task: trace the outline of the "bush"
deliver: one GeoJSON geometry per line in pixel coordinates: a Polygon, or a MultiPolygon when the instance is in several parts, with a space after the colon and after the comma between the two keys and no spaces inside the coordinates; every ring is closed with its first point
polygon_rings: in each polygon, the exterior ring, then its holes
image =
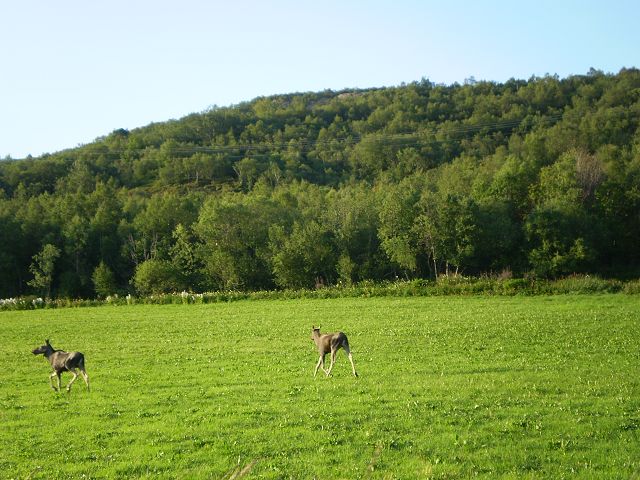
{"type": "Polygon", "coordinates": [[[552,282],[552,293],[582,293],[586,294],[593,293],[616,293],[621,291],[623,287],[622,281],[614,280],[605,280],[595,276],[584,275],[575,275],[552,282]]]}
{"type": "Polygon", "coordinates": [[[154,295],[172,292],[183,291],[186,287],[186,282],[176,267],[168,261],[151,259],[140,264],[137,268],[133,279],[136,290],[142,295],[154,295]]]}
{"type": "Polygon", "coordinates": [[[116,292],[117,286],[114,273],[112,271],[102,260],[94,270],[92,276],[95,291],[99,298],[105,298],[116,292]]]}
{"type": "Polygon", "coordinates": [[[627,282],[624,286],[623,291],[626,294],[640,294],[640,279],[636,280],[627,282]]]}

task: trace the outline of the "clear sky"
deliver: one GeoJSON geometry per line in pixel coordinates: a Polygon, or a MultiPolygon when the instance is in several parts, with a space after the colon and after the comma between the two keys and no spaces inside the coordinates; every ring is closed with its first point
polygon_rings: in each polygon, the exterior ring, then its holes
{"type": "Polygon", "coordinates": [[[467,78],[502,82],[511,78],[526,79],[534,75],[556,74],[561,77],[587,73],[591,67],[615,74],[623,67],[640,67],[640,0],[538,0],[533,2],[478,0],[471,1],[365,0],[261,0],[103,0],[1,0],[0,11],[0,157],[20,158],[74,147],[120,128],[130,129],[204,110],[213,105],[226,106],[270,94],[400,85],[426,77],[436,83],[462,82],[467,78]]]}

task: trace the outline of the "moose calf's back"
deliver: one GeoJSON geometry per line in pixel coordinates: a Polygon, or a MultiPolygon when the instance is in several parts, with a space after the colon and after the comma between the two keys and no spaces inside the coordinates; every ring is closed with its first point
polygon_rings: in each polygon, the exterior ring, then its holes
{"type": "Polygon", "coordinates": [[[342,332],[337,332],[335,333],[321,334],[316,340],[316,344],[321,354],[322,353],[329,353],[333,350],[337,350],[345,343],[346,339],[346,335],[342,332]]]}
{"type": "Polygon", "coordinates": [[[51,364],[54,369],[58,371],[62,371],[80,367],[82,365],[84,357],[82,353],[78,352],[73,352],[55,351],[51,356],[51,364]]]}

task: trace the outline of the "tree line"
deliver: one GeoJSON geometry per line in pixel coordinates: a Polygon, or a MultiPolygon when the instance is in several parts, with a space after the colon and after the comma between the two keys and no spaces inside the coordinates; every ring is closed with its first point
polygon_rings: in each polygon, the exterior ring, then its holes
{"type": "Polygon", "coordinates": [[[434,278],[440,275],[498,273],[553,278],[573,273],[591,273],[620,278],[640,275],[640,71],[626,68],[614,75],[595,71],[562,79],[549,76],[500,83],[467,81],[462,85],[436,85],[426,79],[399,87],[280,95],[207,111],[129,131],[121,129],[84,146],[35,158],[0,161],[0,298],[29,294],[76,298],[135,291],[141,294],[187,290],[302,288],[397,278],[434,278]]]}

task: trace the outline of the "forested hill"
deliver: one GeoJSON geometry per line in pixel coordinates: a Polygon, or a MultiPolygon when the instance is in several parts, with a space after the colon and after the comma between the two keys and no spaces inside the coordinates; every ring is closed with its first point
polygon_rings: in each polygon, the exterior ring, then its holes
{"type": "Polygon", "coordinates": [[[562,79],[548,76],[500,83],[467,81],[464,85],[436,85],[426,80],[392,88],[278,95],[130,130],[118,130],[85,146],[35,158],[0,161],[0,298],[26,294],[78,297],[133,291],[143,294],[160,291],[313,287],[318,284],[423,277],[456,271],[466,274],[496,273],[553,277],[576,273],[592,273],[609,276],[638,276],[640,267],[640,70],[627,68],[614,75],[595,71],[562,79]]]}

